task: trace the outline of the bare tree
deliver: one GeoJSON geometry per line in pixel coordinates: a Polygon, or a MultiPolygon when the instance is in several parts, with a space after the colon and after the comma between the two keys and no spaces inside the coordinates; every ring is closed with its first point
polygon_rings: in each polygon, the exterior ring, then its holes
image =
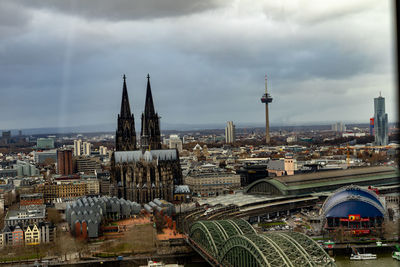
{"type": "Polygon", "coordinates": [[[58,209],[52,208],[48,208],[47,211],[47,217],[49,221],[56,225],[57,224],[58,224],[62,221],[61,214],[56,210],[58,209]]]}
{"type": "Polygon", "coordinates": [[[162,233],[164,228],[166,227],[166,223],[164,219],[164,216],[159,213],[157,213],[154,218],[156,229],[158,233],[162,233]]]}

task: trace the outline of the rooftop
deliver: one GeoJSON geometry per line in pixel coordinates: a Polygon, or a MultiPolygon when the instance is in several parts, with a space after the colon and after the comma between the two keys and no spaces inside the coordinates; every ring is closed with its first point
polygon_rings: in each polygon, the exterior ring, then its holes
{"type": "Polygon", "coordinates": [[[29,219],[44,219],[46,215],[46,211],[45,208],[38,208],[38,209],[18,210],[9,210],[6,215],[5,220],[10,220],[29,219]]]}
{"type": "Polygon", "coordinates": [[[131,151],[116,151],[114,154],[116,163],[130,162],[134,162],[142,160],[149,161],[147,162],[154,160],[152,159],[156,159],[160,161],[165,160],[177,160],[178,158],[177,151],[174,149],[163,149],[161,150],[157,150],[145,151],[144,154],[141,150],[131,151]]]}
{"type": "Polygon", "coordinates": [[[293,176],[286,176],[276,177],[275,179],[282,183],[289,185],[302,184],[307,182],[312,183],[316,182],[317,180],[336,179],[340,179],[356,177],[365,176],[370,176],[374,174],[379,174],[381,175],[386,173],[388,174],[393,173],[396,171],[393,167],[381,166],[375,167],[366,167],[350,169],[342,170],[326,171],[295,175],[293,176]]]}
{"type": "Polygon", "coordinates": [[[246,188],[246,192],[250,192],[258,185],[262,183],[266,183],[275,187],[285,195],[294,195],[298,193],[297,191],[306,191],[310,193],[314,192],[331,191],[333,187],[337,188],[351,184],[368,185],[391,185],[397,182],[400,175],[396,169],[391,167],[370,167],[368,168],[363,168],[333,171],[319,172],[308,174],[289,176],[285,176],[261,179],[254,182],[246,188]]]}
{"type": "Polygon", "coordinates": [[[260,195],[254,195],[244,194],[241,192],[236,192],[238,193],[220,196],[208,199],[202,199],[197,202],[201,205],[207,204],[211,206],[222,205],[222,206],[235,205],[239,207],[260,202],[260,203],[263,202],[277,198],[275,197],[271,197],[260,195]]]}

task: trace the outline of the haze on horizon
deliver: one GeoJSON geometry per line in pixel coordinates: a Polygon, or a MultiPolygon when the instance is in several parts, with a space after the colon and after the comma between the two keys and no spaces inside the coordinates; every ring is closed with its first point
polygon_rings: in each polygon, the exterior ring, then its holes
{"type": "Polygon", "coordinates": [[[366,0],[346,1],[292,1],[208,0],[196,1],[174,0],[157,1],[121,0],[54,1],[50,0],[14,1],[0,0],[0,95],[1,129],[17,129],[107,124],[115,123],[120,107],[122,88],[122,75],[126,73],[130,105],[138,125],[145,101],[146,75],[150,73],[155,108],[161,117],[161,124],[220,124],[232,119],[236,123],[264,123],[264,106],[259,102],[264,90],[264,74],[268,73],[268,88],[274,99],[270,107],[270,120],[272,125],[294,125],[338,121],[368,123],[373,114],[373,98],[381,93],[386,99],[386,109],[390,122],[398,121],[397,115],[394,7],[393,1],[366,0]]]}

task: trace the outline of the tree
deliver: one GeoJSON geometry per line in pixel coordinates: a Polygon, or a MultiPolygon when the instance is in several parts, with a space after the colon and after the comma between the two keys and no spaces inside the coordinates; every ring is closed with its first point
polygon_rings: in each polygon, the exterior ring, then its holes
{"type": "Polygon", "coordinates": [[[155,224],[157,232],[158,233],[162,233],[164,228],[166,227],[166,223],[164,219],[164,216],[160,213],[156,213],[154,219],[155,224]]]}
{"type": "Polygon", "coordinates": [[[388,208],[388,213],[389,221],[393,221],[394,217],[394,210],[392,208],[388,208]]]}
{"type": "Polygon", "coordinates": [[[225,168],[227,165],[225,161],[226,160],[221,160],[219,163],[219,167],[221,168],[225,168]]]}
{"type": "Polygon", "coordinates": [[[55,160],[51,158],[46,158],[43,163],[45,167],[46,166],[49,166],[55,164],[55,160]]]}
{"type": "Polygon", "coordinates": [[[54,208],[48,208],[47,211],[47,217],[49,221],[56,225],[59,224],[62,220],[60,213],[54,208]]]}

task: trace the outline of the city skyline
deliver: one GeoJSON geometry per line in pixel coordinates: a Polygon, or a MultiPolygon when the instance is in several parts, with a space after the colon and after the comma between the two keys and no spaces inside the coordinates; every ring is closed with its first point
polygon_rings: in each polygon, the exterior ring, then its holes
{"type": "Polygon", "coordinates": [[[47,127],[66,127],[84,125],[112,124],[119,109],[122,74],[126,74],[131,107],[137,122],[144,107],[146,73],[150,73],[154,88],[155,104],[164,124],[223,124],[232,119],[237,126],[246,123],[264,125],[264,108],[259,103],[259,97],[264,91],[264,75],[268,72],[270,93],[275,97],[270,109],[271,125],[293,125],[335,121],[367,123],[373,114],[373,99],[381,91],[386,100],[386,108],[390,122],[397,121],[395,82],[393,23],[392,5],[390,1],[331,2],[327,8],[316,1],[295,4],[258,2],[251,5],[247,2],[209,1],[199,3],[171,0],[169,4],[153,9],[145,3],[121,1],[119,5],[104,4],[92,11],[89,3],[66,1],[62,3],[41,2],[7,1],[2,4],[0,30],[3,38],[0,42],[1,113],[8,114],[2,120],[1,129],[21,129],[47,127]]]}

